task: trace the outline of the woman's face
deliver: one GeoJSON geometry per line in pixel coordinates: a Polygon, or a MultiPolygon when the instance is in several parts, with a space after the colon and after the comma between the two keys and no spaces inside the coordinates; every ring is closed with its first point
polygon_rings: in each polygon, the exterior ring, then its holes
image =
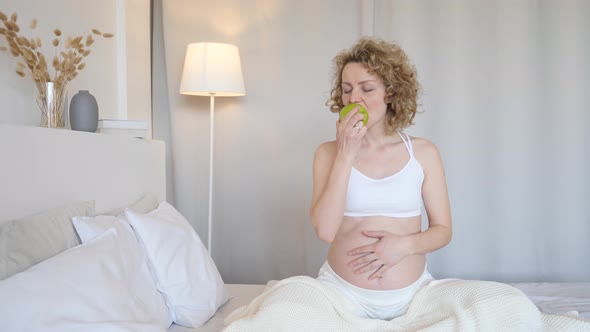
{"type": "Polygon", "coordinates": [[[366,65],[360,63],[350,62],[343,67],[342,76],[342,101],[345,106],[351,103],[357,103],[364,106],[369,114],[369,121],[367,124],[368,127],[377,122],[382,121],[387,109],[387,105],[385,102],[386,91],[385,93],[385,86],[382,79],[377,75],[369,73],[366,65]]]}

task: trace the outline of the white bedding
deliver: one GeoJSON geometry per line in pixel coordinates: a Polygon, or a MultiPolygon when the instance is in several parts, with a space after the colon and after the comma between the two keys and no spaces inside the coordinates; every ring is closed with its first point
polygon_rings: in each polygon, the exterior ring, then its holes
{"type": "Polygon", "coordinates": [[[518,289],[501,283],[475,280],[445,279],[430,281],[418,292],[409,307],[407,313],[390,321],[376,320],[357,317],[346,303],[344,297],[332,289],[325,287],[316,279],[304,276],[297,276],[282,280],[259,296],[247,306],[239,309],[230,314],[225,321],[228,326],[225,331],[306,331],[318,329],[330,331],[503,331],[590,331],[590,321],[578,317],[574,314],[560,315],[541,313],[529,299],[518,289]]]}
{"type": "Polygon", "coordinates": [[[524,292],[541,311],[549,313],[565,313],[573,311],[577,311],[581,317],[590,318],[590,282],[585,283],[516,283],[512,285],[524,292]]]}
{"type": "Polygon", "coordinates": [[[229,301],[221,307],[213,317],[201,328],[192,329],[173,324],[168,330],[171,332],[187,332],[191,331],[208,332],[216,332],[220,331],[225,327],[224,322],[225,317],[227,316],[236,309],[249,303],[254,298],[262,293],[266,286],[265,285],[251,284],[225,284],[230,297],[229,301]]]}
{"type": "MultiPolygon", "coordinates": [[[[541,311],[549,313],[565,313],[573,311],[578,311],[580,316],[590,319],[590,282],[586,283],[516,283],[511,285],[521,290],[541,311]]],[[[221,331],[225,328],[224,319],[232,312],[236,309],[249,303],[255,298],[262,293],[265,288],[273,285],[278,281],[274,280],[265,285],[243,284],[226,284],[231,299],[215,314],[215,316],[199,329],[191,329],[185,328],[175,325],[171,326],[168,331],[173,332],[187,332],[191,331],[208,332],[221,331]]]]}
{"type": "Polygon", "coordinates": [[[122,331],[136,332],[161,331],[170,324],[166,306],[152,284],[150,276],[140,269],[142,257],[126,251],[120,234],[114,229],[110,229],[98,237],[85,244],[74,247],[31,267],[0,282],[0,331],[14,332],[23,331],[61,332],[68,331],[101,331],[118,329],[122,331]]]}

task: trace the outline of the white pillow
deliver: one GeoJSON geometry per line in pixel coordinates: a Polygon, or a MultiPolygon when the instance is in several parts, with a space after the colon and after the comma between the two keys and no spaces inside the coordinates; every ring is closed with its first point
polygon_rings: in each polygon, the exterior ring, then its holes
{"type": "Polygon", "coordinates": [[[124,210],[127,220],[132,226],[144,246],[148,258],[155,273],[159,289],[166,297],[172,319],[176,324],[194,328],[202,326],[206,321],[210,319],[220,306],[226,302],[228,298],[223,281],[213,261],[195,231],[185,218],[171,205],[166,202],[162,202],[157,209],[147,214],[141,214],[129,209],[124,210]]]}
{"type": "Polygon", "coordinates": [[[122,258],[127,266],[138,272],[133,275],[134,280],[128,280],[133,293],[142,295],[139,300],[163,326],[169,326],[172,322],[164,296],[158,290],[153,272],[149,269],[146,256],[137,239],[131,227],[126,221],[114,216],[99,215],[95,217],[73,217],[73,223],[82,243],[88,243],[103,234],[108,230],[113,228],[117,231],[119,244],[125,254],[122,258]]]}
{"type": "Polygon", "coordinates": [[[0,331],[71,331],[76,330],[91,331],[108,330],[117,331],[121,330],[132,331],[164,331],[168,327],[163,325],[158,314],[150,311],[143,301],[144,294],[138,293],[132,282],[137,279],[137,270],[126,264],[127,254],[121,244],[116,229],[110,229],[94,241],[71,248],[5,280],[0,282],[0,331]]]}

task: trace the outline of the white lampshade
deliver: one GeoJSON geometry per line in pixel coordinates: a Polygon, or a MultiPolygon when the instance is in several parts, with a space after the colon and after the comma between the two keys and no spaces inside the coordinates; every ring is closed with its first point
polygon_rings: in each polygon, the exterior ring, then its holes
{"type": "Polygon", "coordinates": [[[188,45],[180,88],[180,93],[185,95],[208,96],[213,94],[216,96],[241,96],[245,95],[245,90],[238,48],[233,45],[221,43],[193,43],[188,45]]]}

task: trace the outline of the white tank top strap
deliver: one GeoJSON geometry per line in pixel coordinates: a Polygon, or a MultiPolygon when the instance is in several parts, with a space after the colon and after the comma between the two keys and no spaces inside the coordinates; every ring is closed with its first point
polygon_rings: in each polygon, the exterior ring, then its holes
{"type": "Polygon", "coordinates": [[[411,145],[411,140],[408,134],[404,133],[403,135],[402,133],[398,131],[398,133],[400,136],[406,147],[411,158],[414,157],[413,152],[412,143],[411,145]],[[404,137],[405,134],[405,139],[404,137]]]}

